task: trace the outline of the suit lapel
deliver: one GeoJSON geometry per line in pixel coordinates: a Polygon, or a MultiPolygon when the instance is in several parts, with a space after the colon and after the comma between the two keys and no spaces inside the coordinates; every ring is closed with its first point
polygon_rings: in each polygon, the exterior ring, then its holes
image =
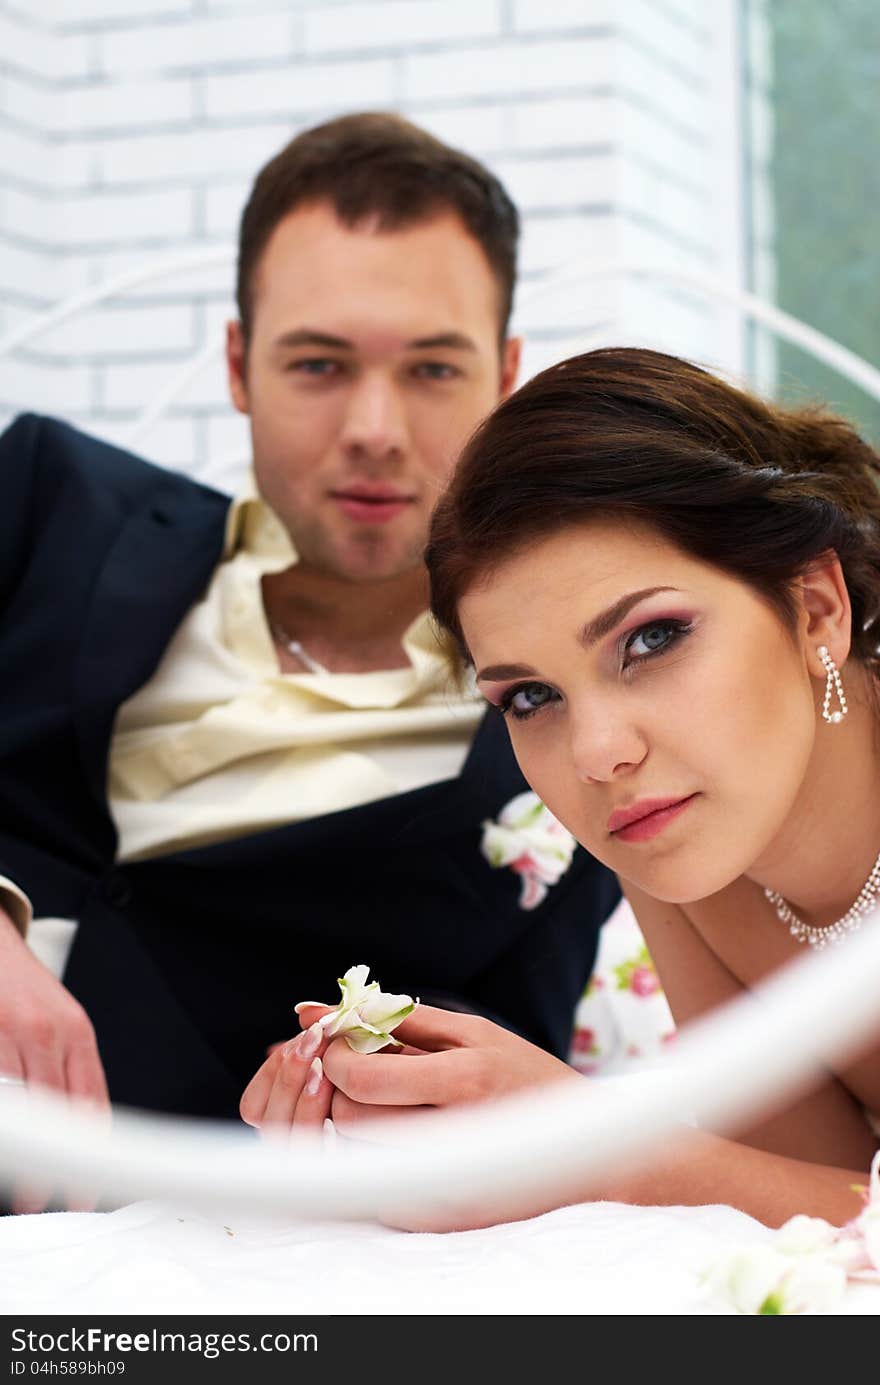
{"type": "Polygon", "coordinates": [[[75,671],[73,717],[88,782],[95,797],[104,804],[107,756],[113,721],[120,704],[152,675],[170,638],[188,608],[202,593],[220,556],[228,498],[201,488],[182,488],[173,477],[125,522],[107,555],[87,613],[75,671]]]}
{"type": "Polygon", "coordinates": [[[446,785],[430,786],[425,790],[423,803],[414,803],[398,834],[402,846],[429,837],[453,834],[460,831],[463,821],[479,821],[495,816],[509,799],[527,788],[513,754],[504,720],[490,707],[480,723],[459,777],[446,785]]]}

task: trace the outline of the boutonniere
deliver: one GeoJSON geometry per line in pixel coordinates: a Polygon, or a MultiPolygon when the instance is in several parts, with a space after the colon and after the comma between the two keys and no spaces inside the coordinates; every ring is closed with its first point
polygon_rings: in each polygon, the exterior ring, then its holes
{"type": "Polygon", "coordinates": [[[519,903],[521,908],[532,909],[538,906],[546,896],[549,886],[554,885],[569,868],[577,841],[534,793],[529,791],[515,796],[503,809],[496,819],[483,822],[482,853],[492,868],[508,867],[521,877],[522,885],[519,903]]]}

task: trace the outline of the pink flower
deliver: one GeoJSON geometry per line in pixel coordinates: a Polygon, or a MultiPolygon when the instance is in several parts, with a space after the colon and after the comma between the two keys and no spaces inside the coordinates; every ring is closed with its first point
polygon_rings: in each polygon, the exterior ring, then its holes
{"type": "Polygon", "coordinates": [[[659,978],[652,968],[645,966],[638,966],[633,971],[631,977],[631,988],[633,993],[641,997],[648,997],[656,993],[660,988],[659,978]]]}
{"type": "Polygon", "coordinates": [[[595,1045],[595,1031],[588,1028],[580,1028],[574,1031],[572,1039],[572,1049],[576,1052],[593,1052],[595,1045]]]}

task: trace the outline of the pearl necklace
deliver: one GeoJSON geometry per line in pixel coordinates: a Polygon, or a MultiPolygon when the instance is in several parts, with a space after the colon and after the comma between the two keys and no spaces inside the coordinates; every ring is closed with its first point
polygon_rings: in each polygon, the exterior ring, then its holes
{"type": "Polygon", "coordinates": [[[327,675],[329,670],[312,657],[298,640],[292,638],[278,625],[272,624],[271,629],[275,641],[297,658],[310,673],[317,675],[327,675]]]}
{"type": "Polygon", "coordinates": [[[840,944],[848,935],[860,929],[864,917],[871,909],[880,890],[880,855],[877,856],[866,882],[850,909],[836,921],[826,926],[811,926],[801,919],[778,892],[765,887],[764,894],[773,906],[780,920],[788,925],[791,935],[798,941],[820,950],[829,944],[840,944]]]}

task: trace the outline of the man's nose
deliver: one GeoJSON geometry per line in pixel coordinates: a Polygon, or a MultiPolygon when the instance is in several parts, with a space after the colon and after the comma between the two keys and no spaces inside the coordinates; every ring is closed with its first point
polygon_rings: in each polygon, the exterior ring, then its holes
{"type": "Polygon", "coordinates": [[[348,395],[340,440],[344,451],[355,460],[385,462],[402,458],[406,452],[409,440],[406,413],[399,386],[392,380],[377,372],[366,372],[355,381],[348,395]]]}
{"type": "Polygon", "coordinates": [[[578,777],[582,782],[608,782],[625,775],[641,765],[648,752],[646,736],[619,701],[609,699],[591,700],[572,714],[571,747],[573,763],[578,777]]]}

